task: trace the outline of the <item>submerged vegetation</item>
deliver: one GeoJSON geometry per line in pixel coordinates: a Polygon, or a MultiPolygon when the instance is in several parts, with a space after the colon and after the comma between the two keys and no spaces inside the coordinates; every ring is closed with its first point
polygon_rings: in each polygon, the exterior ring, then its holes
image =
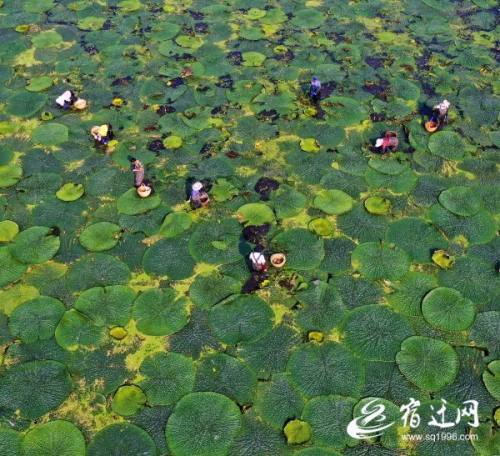
{"type": "Polygon", "coordinates": [[[187,0],[0,0],[0,455],[19,456],[261,456],[498,455],[500,325],[498,216],[499,98],[497,3],[493,0],[227,1],[187,0]],[[478,426],[457,423],[454,432],[479,438],[452,440],[411,440],[407,435],[439,432],[429,424],[431,406],[437,411],[445,398],[451,417],[469,400],[478,401],[478,426]],[[395,425],[381,436],[359,441],[346,433],[349,422],[362,414],[376,398],[395,425]],[[280,253],[264,280],[253,280],[247,259],[258,243],[269,253],[280,253]],[[432,135],[423,128],[434,105],[445,98],[451,102],[449,122],[432,135]],[[155,190],[145,198],[137,196],[128,156],[137,158],[155,190]],[[421,402],[421,427],[403,426],[399,409],[412,398],[421,402]],[[193,182],[200,180],[211,202],[193,211],[187,200],[193,182]],[[60,109],[54,101],[68,88],[87,101],[80,109],[60,109]],[[398,150],[381,156],[372,152],[372,145],[387,132],[398,139],[398,150]],[[309,82],[314,74],[323,83],[316,103],[308,98],[309,82]],[[91,127],[97,137],[102,127],[107,144],[92,141],[91,127]]]}

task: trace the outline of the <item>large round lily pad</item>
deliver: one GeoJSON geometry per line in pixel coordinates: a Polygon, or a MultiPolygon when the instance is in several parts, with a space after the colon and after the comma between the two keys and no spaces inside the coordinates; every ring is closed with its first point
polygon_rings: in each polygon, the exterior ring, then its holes
{"type": "Polygon", "coordinates": [[[241,295],[228,302],[225,302],[212,307],[209,318],[210,324],[216,336],[222,341],[229,344],[234,344],[245,341],[255,340],[271,328],[273,314],[272,310],[266,302],[256,296],[247,296],[241,295]]]}
{"type": "Polygon", "coordinates": [[[15,258],[13,256],[10,251],[7,247],[2,247],[0,250],[0,286],[4,286],[8,284],[16,281],[22,277],[28,266],[20,262],[15,258]]]}
{"type": "Polygon", "coordinates": [[[119,214],[131,215],[135,215],[144,213],[156,208],[161,204],[161,200],[158,194],[154,194],[146,198],[142,198],[138,196],[135,189],[130,189],[118,198],[117,202],[117,206],[119,214]]]}
{"type": "Polygon", "coordinates": [[[392,309],[403,315],[410,316],[417,316],[421,315],[421,303],[423,298],[429,291],[437,286],[437,279],[432,275],[419,272],[408,272],[397,284],[393,284],[394,292],[389,295],[387,299],[392,309]]]}
{"type": "Polygon", "coordinates": [[[207,309],[233,294],[237,294],[241,289],[241,283],[229,276],[218,274],[217,273],[205,276],[198,275],[189,290],[189,295],[191,299],[198,307],[207,309]]]}
{"type": "Polygon", "coordinates": [[[44,340],[52,338],[54,335],[56,327],[65,311],[65,307],[63,303],[54,298],[43,296],[24,302],[13,311],[10,317],[9,326],[12,335],[18,337],[26,343],[32,343],[38,340],[44,340]]]}
{"type": "Polygon", "coordinates": [[[452,187],[442,192],[439,196],[439,202],[447,209],[457,215],[462,216],[471,216],[477,213],[481,208],[481,198],[477,191],[468,187],[452,187]]]}
{"type": "Polygon", "coordinates": [[[459,160],[463,158],[465,153],[465,145],[463,140],[457,133],[449,131],[441,131],[434,134],[430,137],[428,146],[431,153],[448,160],[459,160]]]}
{"type": "Polygon", "coordinates": [[[73,307],[99,325],[116,326],[125,326],[131,318],[131,314],[132,304],[136,295],[132,289],[123,285],[113,285],[115,286],[97,287],[89,289],[80,294],[73,307]]]}
{"type": "Polygon", "coordinates": [[[485,210],[479,210],[475,215],[468,217],[464,217],[456,215],[444,208],[440,204],[436,204],[430,208],[430,217],[432,222],[446,234],[448,238],[454,238],[459,236],[463,236],[472,244],[484,244],[492,240],[496,234],[496,225],[494,217],[490,213],[485,210]]]}
{"type": "Polygon", "coordinates": [[[143,259],[143,266],[145,271],[149,274],[160,276],[167,276],[174,280],[181,280],[189,277],[192,273],[195,264],[191,256],[188,246],[193,240],[193,236],[190,238],[184,234],[179,236],[160,240],[148,249],[145,253],[143,259]]]}
{"type": "Polygon", "coordinates": [[[366,278],[374,280],[388,279],[389,280],[396,280],[402,277],[408,270],[410,263],[408,256],[404,251],[396,247],[392,248],[380,243],[371,242],[360,244],[354,249],[351,259],[353,269],[362,273],[366,278]]]}
{"type": "Polygon", "coordinates": [[[307,197],[293,188],[287,185],[280,185],[279,189],[271,194],[270,199],[274,206],[278,218],[280,219],[297,215],[304,207],[307,201],[307,197]]]}
{"type": "Polygon", "coordinates": [[[315,207],[331,215],[339,215],[347,212],[351,210],[353,205],[353,201],[351,197],[344,192],[340,190],[321,190],[315,198],[313,203],[315,207]]]}
{"type": "Polygon", "coordinates": [[[42,263],[50,259],[56,254],[60,247],[60,240],[58,236],[54,235],[50,228],[39,226],[35,226],[25,230],[18,234],[10,248],[12,255],[20,262],[28,264],[33,264],[42,263]]]}
{"type": "Polygon", "coordinates": [[[298,270],[306,270],[313,269],[320,264],[324,256],[324,248],[322,240],[307,230],[299,228],[295,228],[282,232],[273,238],[272,243],[274,251],[284,253],[286,256],[287,262],[285,267],[298,270]]]}
{"type": "Polygon", "coordinates": [[[142,390],[136,385],[124,385],[117,389],[113,397],[112,406],[112,410],[120,415],[125,416],[135,415],[143,406],[146,402],[146,396],[142,390]]]}
{"type": "Polygon", "coordinates": [[[345,334],[345,342],[348,347],[362,358],[373,361],[393,361],[400,348],[401,342],[413,333],[408,322],[403,317],[384,306],[380,305],[371,305],[356,308],[349,314],[343,326],[343,330],[345,334]]]}
{"type": "Polygon", "coordinates": [[[33,132],[32,138],[34,143],[43,145],[48,146],[54,146],[68,141],[69,135],[69,130],[65,125],[57,123],[46,123],[36,128],[33,132]]]}
{"type": "Polygon", "coordinates": [[[220,394],[211,392],[190,393],[179,401],[167,424],[166,431],[167,442],[172,451],[179,456],[225,456],[240,426],[240,412],[236,404],[226,397],[220,394]]]}
{"type": "Polygon", "coordinates": [[[253,67],[258,67],[262,65],[266,59],[266,57],[264,54],[254,51],[249,51],[242,54],[243,62],[242,62],[244,66],[253,67]]]}
{"type": "Polygon", "coordinates": [[[7,112],[12,115],[25,118],[30,117],[37,113],[45,104],[47,100],[47,95],[38,93],[29,92],[24,90],[13,95],[7,99],[7,112]]]}
{"type": "Polygon", "coordinates": [[[183,328],[188,322],[188,301],[184,298],[180,298],[176,299],[174,289],[168,288],[164,290],[156,289],[148,290],[142,293],[135,301],[133,307],[133,318],[136,320],[138,329],[145,334],[155,336],[168,335],[176,332],[183,328]]]}
{"type": "Polygon", "coordinates": [[[159,233],[163,236],[167,238],[175,237],[190,228],[192,221],[191,217],[188,213],[184,212],[174,212],[166,215],[164,220],[160,228],[159,233]]]}
{"type": "Polygon", "coordinates": [[[53,79],[48,76],[42,76],[30,79],[29,83],[26,87],[26,90],[33,92],[38,92],[43,91],[49,88],[53,85],[53,79]]]}
{"type": "Polygon", "coordinates": [[[430,392],[439,390],[445,386],[451,384],[457,375],[459,363],[457,355],[453,347],[442,341],[426,337],[418,336],[412,336],[405,340],[401,345],[401,351],[397,352],[396,359],[399,369],[408,380],[422,389],[430,392]]]}
{"type": "Polygon", "coordinates": [[[219,353],[204,357],[197,369],[195,388],[196,391],[210,391],[220,393],[234,400],[241,405],[246,404],[250,404],[253,400],[254,389],[257,383],[256,374],[244,362],[223,353],[219,353]]]}
{"type": "Polygon", "coordinates": [[[274,214],[271,208],[265,204],[261,203],[249,203],[240,207],[237,212],[236,216],[238,220],[245,224],[252,225],[261,225],[267,223],[272,223],[275,219],[274,214]]]}
{"type": "Polygon", "coordinates": [[[377,215],[386,215],[390,213],[392,205],[389,199],[377,196],[372,196],[367,198],[364,202],[364,206],[369,213],[377,215]]]}
{"type": "Polygon", "coordinates": [[[69,395],[73,387],[69,374],[64,365],[55,361],[43,360],[23,363],[12,366],[0,376],[0,406],[6,410],[17,411],[26,418],[33,420],[58,407],[69,395]]]}
{"type": "Polygon", "coordinates": [[[78,261],[72,264],[67,274],[66,278],[70,287],[75,290],[82,290],[98,286],[117,285],[123,284],[128,282],[130,275],[130,271],[127,265],[113,256],[102,253],[96,253],[81,257],[78,261]]]}
{"type": "Polygon", "coordinates": [[[55,420],[36,426],[25,435],[23,442],[23,449],[25,454],[31,454],[39,456],[52,456],[57,454],[59,456],[85,456],[85,441],[81,432],[75,425],[68,421],[59,420],[55,420]]]}
{"type": "Polygon", "coordinates": [[[170,405],[175,403],[185,395],[192,391],[195,379],[195,369],[192,359],[177,353],[157,353],[145,359],[140,367],[140,373],[143,378],[139,384],[146,394],[150,405],[170,405]]]}
{"type": "Polygon", "coordinates": [[[68,202],[75,201],[82,197],[85,191],[82,184],[67,183],[60,188],[57,192],[56,195],[58,199],[68,202]]]}
{"type": "Polygon", "coordinates": [[[286,324],[281,324],[276,326],[261,337],[251,342],[245,342],[240,345],[239,352],[244,360],[255,370],[260,378],[268,379],[271,374],[284,371],[289,355],[300,339],[298,332],[286,324]]]}
{"type": "Polygon", "coordinates": [[[11,187],[17,183],[21,178],[23,174],[23,170],[21,166],[16,164],[12,163],[11,164],[0,166],[0,188],[6,188],[11,187]]]}
{"type": "Polygon", "coordinates": [[[339,396],[330,395],[328,396],[322,396],[311,399],[304,408],[302,418],[311,425],[315,443],[323,445],[327,447],[333,447],[339,449],[344,447],[352,441],[346,431],[347,426],[352,418],[352,413],[356,400],[348,397],[344,398],[339,396]],[[335,420],[330,419],[335,415],[335,420]]]}
{"type": "Polygon", "coordinates": [[[5,242],[9,242],[13,240],[19,231],[19,226],[15,222],[8,220],[0,222],[0,242],[4,243],[5,242]]]}
{"type": "Polygon", "coordinates": [[[308,344],[300,346],[289,358],[287,370],[300,390],[305,396],[310,397],[321,395],[336,394],[346,396],[358,396],[362,388],[364,367],[362,361],[358,359],[348,350],[338,343],[328,342],[321,345],[308,344]]]}
{"type": "Polygon", "coordinates": [[[241,232],[241,228],[236,220],[225,219],[227,220],[204,222],[197,226],[189,241],[189,251],[191,255],[196,261],[219,264],[225,264],[235,262],[240,259],[241,255],[239,249],[241,232]]]}
{"type": "Polygon", "coordinates": [[[256,398],[256,402],[254,406],[259,415],[263,417],[268,422],[281,429],[287,421],[301,414],[304,403],[302,396],[297,389],[292,383],[288,374],[274,374],[270,382],[263,382],[259,383],[256,398]]]}
{"type": "Polygon", "coordinates": [[[157,456],[157,448],[151,436],[145,431],[139,427],[128,423],[112,424],[99,431],[93,438],[89,444],[87,450],[87,456],[108,456],[112,455],[129,456],[157,456]]]}
{"type": "Polygon", "coordinates": [[[305,291],[298,292],[296,296],[301,306],[297,313],[296,320],[300,327],[306,331],[323,331],[327,333],[337,325],[342,319],[345,313],[345,307],[340,295],[335,287],[324,282],[314,283],[313,281],[305,291]]]}
{"type": "Polygon", "coordinates": [[[118,242],[121,231],[121,227],[115,224],[107,222],[99,222],[88,226],[84,229],[79,238],[81,245],[91,252],[98,252],[108,250],[114,247],[118,242]]]}
{"type": "Polygon", "coordinates": [[[23,456],[22,446],[23,434],[13,429],[4,426],[0,428],[0,454],[7,456],[23,456]]]}
{"type": "Polygon", "coordinates": [[[433,251],[440,249],[445,249],[448,243],[432,225],[426,223],[420,219],[411,217],[398,220],[390,224],[386,233],[386,239],[409,254],[410,258],[414,261],[420,263],[430,263],[433,251]]]}
{"type": "Polygon", "coordinates": [[[432,290],[425,296],[422,302],[422,312],[425,319],[433,326],[439,329],[449,331],[455,331],[464,330],[468,328],[473,324],[475,316],[475,305],[468,299],[463,297],[460,292],[451,288],[441,287],[432,290]]]}
{"type": "Polygon", "coordinates": [[[89,317],[74,309],[70,309],[63,315],[56,328],[55,333],[55,337],[58,344],[63,348],[69,351],[75,351],[81,348],[95,348],[103,345],[105,338],[105,327],[96,324],[89,317]]]}
{"type": "Polygon", "coordinates": [[[305,9],[301,9],[295,12],[294,17],[292,21],[292,26],[296,27],[308,29],[314,29],[320,26],[324,22],[325,18],[322,12],[316,9],[312,8],[307,8],[305,9]]]}
{"type": "Polygon", "coordinates": [[[330,125],[340,126],[343,127],[357,124],[367,117],[367,112],[362,103],[355,99],[342,96],[330,96],[322,101],[322,108],[330,115],[330,125]]]}

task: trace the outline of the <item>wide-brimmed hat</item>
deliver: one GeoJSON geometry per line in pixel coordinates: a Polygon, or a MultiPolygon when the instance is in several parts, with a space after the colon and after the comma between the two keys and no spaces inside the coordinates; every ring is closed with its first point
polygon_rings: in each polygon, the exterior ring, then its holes
{"type": "Polygon", "coordinates": [[[98,127],[98,134],[103,137],[106,137],[108,133],[109,129],[108,125],[106,124],[104,124],[98,127]]]}

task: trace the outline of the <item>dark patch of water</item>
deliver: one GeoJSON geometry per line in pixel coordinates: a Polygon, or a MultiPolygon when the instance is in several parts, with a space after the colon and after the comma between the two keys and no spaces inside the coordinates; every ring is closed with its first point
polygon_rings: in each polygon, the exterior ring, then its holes
{"type": "Polygon", "coordinates": [[[202,12],[192,10],[188,10],[189,13],[194,20],[203,20],[205,16],[204,15],[202,12]]]}
{"type": "Polygon", "coordinates": [[[270,229],[270,224],[264,224],[262,225],[250,225],[245,227],[242,232],[243,238],[248,241],[254,244],[262,244],[264,240],[270,229]]]}
{"type": "Polygon", "coordinates": [[[274,109],[270,109],[272,110],[262,110],[262,111],[258,113],[257,117],[259,121],[263,121],[274,122],[279,119],[279,113],[274,109]]]}
{"type": "Polygon", "coordinates": [[[268,201],[271,193],[279,188],[279,182],[274,179],[266,177],[261,177],[256,183],[254,187],[255,191],[260,194],[261,200],[268,201]]]}
{"type": "Polygon", "coordinates": [[[130,76],[120,77],[114,80],[111,84],[111,86],[115,87],[116,86],[125,86],[129,84],[132,80],[132,77],[129,75],[130,76]]]}
{"type": "Polygon", "coordinates": [[[184,79],[180,77],[175,77],[177,78],[174,78],[169,81],[170,83],[170,87],[175,88],[180,86],[184,84],[184,79]]]}
{"type": "Polygon", "coordinates": [[[163,104],[165,105],[161,105],[156,112],[158,115],[163,116],[163,115],[171,113],[176,112],[176,110],[174,107],[167,104],[163,104]]]}
{"type": "Polygon", "coordinates": [[[390,86],[389,81],[382,79],[377,80],[379,81],[365,81],[363,86],[363,90],[369,93],[382,100],[386,101],[388,96],[388,90],[390,86]]]}
{"type": "Polygon", "coordinates": [[[233,51],[229,53],[228,53],[227,57],[231,64],[236,66],[240,66],[241,65],[243,60],[242,55],[242,53],[238,51],[233,51]]]}
{"type": "Polygon", "coordinates": [[[233,87],[233,80],[231,76],[227,74],[227,75],[220,76],[218,81],[216,84],[217,87],[228,89],[232,89],[233,87]]]}
{"type": "Polygon", "coordinates": [[[371,67],[375,69],[381,68],[383,67],[385,63],[386,57],[378,56],[367,56],[365,59],[365,63],[369,65],[371,67]]]}
{"type": "Polygon", "coordinates": [[[207,33],[209,29],[209,27],[207,23],[203,22],[199,22],[197,23],[196,23],[194,28],[196,33],[207,33]]]}
{"type": "Polygon", "coordinates": [[[155,139],[148,144],[148,150],[157,153],[162,150],[165,150],[165,147],[162,140],[160,139],[155,139]]]}

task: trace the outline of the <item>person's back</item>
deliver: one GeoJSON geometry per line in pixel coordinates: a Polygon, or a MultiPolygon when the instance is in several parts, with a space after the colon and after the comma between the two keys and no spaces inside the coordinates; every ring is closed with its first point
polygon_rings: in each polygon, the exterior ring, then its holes
{"type": "Polygon", "coordinates": [[[320,97],[321,89],[321,83],[319,79],[317,77],[313,76],[311,80],[309,94],[313,101],[318,101],[320,97]]]}
{"type": "Polygon", "coordinates": [[[77,98],[73,91],[69,90],[64,91],[59,97],[56,98],[56,103],[60,108],[67,109],[73,105],[73,104],[77,99],[77,98]]]}
{"type": "Polygon", "coordinates": [[[191,205],[195,208],[198,208],[202,206],[207,206],[209,202],[208,194],[205,190],[201,182],[197,181],[192,186],[190,198],[191,205]]]}
{"type": "Polygon", "coordinates": [[[445,99],[440,103],[434,106],[433,109],[433,118],[440,124],[446,123],[448,118],[448,112],[451,105],[449,101],[445,99]]]}
{"type": "Polygon", "coordinates": [[[395,151],[398,147],[399,143],[396,133],[392,132],[386,132],[383,138],[378,138],[375,144],[375,148],[380,149],[382,153],[386,153],[387,151],[391,151],[391,152],[395,151]]]}
{"type": "Polygon", "coordinates": [[[145,171],[144,167],[140,161],[136,159],[132,162],[132,171],[134,174],[134,182],[136,187],[139,187],[143,183],[145,175],[145,171]]]}
{"type": "Polygon", "coordinates": [[[267,262],[265,257],[264,254],[260,251],[256,249],[256,250],[252,252],[249,254],[249,258],[252,264],[253,269],[259,272],[263,272],[267,270],[267,262]]]}

